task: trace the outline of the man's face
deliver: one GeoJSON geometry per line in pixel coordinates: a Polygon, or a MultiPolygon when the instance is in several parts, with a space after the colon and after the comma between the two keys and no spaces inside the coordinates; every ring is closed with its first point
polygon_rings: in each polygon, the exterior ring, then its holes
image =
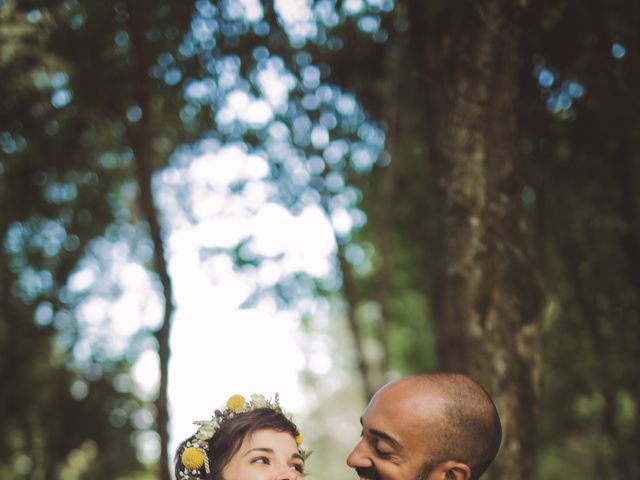
{"type": "Polygon", "coordinates": [[[411,480],[429,478],[429,474],[424,475],[423,467],[433,461],[436,451],[439,427],[442,421],[438,415],[441,402],[437,394],[427,395],[423,392],[418,395],[414,388],[399,382],[381,389],[373,398],[361,418],[362,428],[361,439],[347,458],[347,464],[357,472],[360,478],[370,480],[411,480]]]}

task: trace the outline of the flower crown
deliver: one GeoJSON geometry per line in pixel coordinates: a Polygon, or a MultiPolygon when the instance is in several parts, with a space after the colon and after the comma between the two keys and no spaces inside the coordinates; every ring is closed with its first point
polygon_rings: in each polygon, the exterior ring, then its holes
{"type": "MultiPolygon", "coordinates": [[[[276,392],[273,402],[262,395],[251,395],[249,402],[241,395],[232,395],[223,407],[215,410],[211,420],[194,422],[198,429],[193,438],[185,443],[180,459],[184,468],[179,473],[181,480],[199,480],[203,466],[206,473],[210,474],[210,468],[208,455],[209,441],[226,421],[240,414],[263,408],[271,409],[283,415],[288,419],[292,421],[292,416],[281,408],[279,401],[279,396],[276,392]]],[[[303,441],[303,435],[299,432],[295,439],[301,456],[305,460],[311,454],[300,447],[303,441]]]]}

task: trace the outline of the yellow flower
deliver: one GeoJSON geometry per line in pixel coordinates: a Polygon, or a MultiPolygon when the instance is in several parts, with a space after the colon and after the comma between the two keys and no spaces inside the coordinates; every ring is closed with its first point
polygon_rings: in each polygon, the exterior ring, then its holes
{"type": "Polygon", "coordinates": [[[231,396],[228,400],[226,404],[227,407],[235,413],[236,413],[241,410],[245,407],[246,402],[244,397],[236,394],[236,395],[231,396]]]}
{"type": "Polygon", "coordinates": [[[303,442],[304,438],[302,434],[300,432],[295,438],[297,445],[301,445],[303,442]]]}
{"type": "Polygon", "coordinates": [[[202,449],[194,447],[188,447],[182,452],[181,458],[183,465],[189,470],[199,470],[204,465],[205,461],[205,453],[202,449]]]}

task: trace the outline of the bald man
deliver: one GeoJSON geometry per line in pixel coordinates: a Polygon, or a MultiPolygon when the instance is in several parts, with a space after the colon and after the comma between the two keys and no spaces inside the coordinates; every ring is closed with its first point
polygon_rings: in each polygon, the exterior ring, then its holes
{"type": "Polygon", "coordinates": [[[479,478],[496,456],[501,442],[501,425],[495,405],[484,388],[465,375],[437,373],[405,377],[384,386],[373,397],[361,418],[362,430],[361,439],[347,458],[347,464],[356,471],[361,479],[374,480],[474,480],[479,478]]]}

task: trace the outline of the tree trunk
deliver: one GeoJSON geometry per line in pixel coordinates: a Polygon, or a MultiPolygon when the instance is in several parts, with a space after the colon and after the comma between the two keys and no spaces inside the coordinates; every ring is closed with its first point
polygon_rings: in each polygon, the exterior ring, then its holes
{"type": "Polygon", "coordinates": [[[516,2],[503,0],[486,0],[467,4],[467,12],[452,18],[452,73],[450,82],[448,115],[443,119],[447,134],[442,154],[445,163],[443,208],[444,224],[444,259],[438,315],[441,327],[439,342],[439,358],[441,370],[468,372],[489,390],[496,401],[503,424],[503,443],[501,452],[489,475],[495,478],[527,480],[534,477],[535,457],[535,413],[540,384],[540,338],[542,303],[541,287],[530,261],[523,228],[523,212],[517,168],[518,49],[522,8],[516,2]]]}
{"type": "Polygon", "coordinates": [[[130,143],[133,149],[139,190],[140,209],[149,226],[149,232],[153,244],[154,258],[154,269],[160,280],[165,304],[162,324],[156,335],[158,346],[160,373],[160,384],[155,404],[157,412],[156,417],[156,426],[160,439],[161,452],[159,462],[159,479],[164,480],[171,480],[168,447],[169,443],[168,380],[168,367],[170,355],[169,343],[172,315],[174,310],[172,285],[167,266],[161,228],[154,202],[152,187],[153,163],[153,141],[152,110],[148,72],[151,64],[145,43],[146,33],[145,19],[152,9],[149,1],[137,0],[128,0],[127,7],[129,15],[130,35],[135,67],[135,82],[134,89],[135,101],[142,111],[142,117],[136,126],[129,129],[130,143]]]}
{"type": "Polygon", "coordinates": [[[397,175],[397,164],[401,159],[397,143],[402,134],[402,121],[401,114],[406,112],[402,90],[408,88],[405,79],[407,42],[403,42],[387,53],[385,70],[389,79],[389,88],[387,88],[381,102],[381,116],[387,120],[388,124],[385,147],[392,160],[389,164],[376,170],[377,195],[374,200],[376,220],[374,234],[379,252],[379,273],[377,279],[377,300],[380,306],[381,320],[379,336],[383,352],[380,368],[382,379],[386,379],[391,369],[391,355],[390,330],[393,318],[392,301],[394,293],[394,271],[393,218],[395,206],[397,175]]]}
{"type": "Polygon", "coordinates": [[[626,443],[622,438],[616,420],[617,408],[616,401],[617,389],[615,372],[611,371],[611,366],[615,365],[610,349],[610,345],[615,345],[607,335],[607,329],[602,326],[602,317],[607,316],[606,312],[599,311],[592,290],[580,274],[580,268],[584,260],[590,254],[574,244],[568,244],[563,249],[563,256],[566,260],[567,271],[575,292],[577,309],[580,313],[586,337],[591,344],[591,348],[598,361],[593,367],[592,386],[594,396],[599,395],[603,401],[602,410],[595,415],[598,419],[602,437],[608,440],[615,466],[614,471],[608,468],[609,462],[604,459],[601,454],[595,454],[596,460],[594,470],[595,477],[617,479],[635,478],[630,473],[630,466],[624,454],[626,443]]]}
{"type": "Polygon", "coordinates": [[[358,301],[353,278],[352,279],[351,269],[345,257],[344,247],[344,243],[336,237],[336,242],[338,246],[338,252],[337,254],[342,281],[342,291],[346,305],[346,315],[349,327],[353,337],[355,350],[357,367],[361,377],[363,392],[365,403],[368,403],[375,391],[371,377],[370,368],[364,350],[364,335],[358,321],[356,314],[356,309],[358,301]]]}

